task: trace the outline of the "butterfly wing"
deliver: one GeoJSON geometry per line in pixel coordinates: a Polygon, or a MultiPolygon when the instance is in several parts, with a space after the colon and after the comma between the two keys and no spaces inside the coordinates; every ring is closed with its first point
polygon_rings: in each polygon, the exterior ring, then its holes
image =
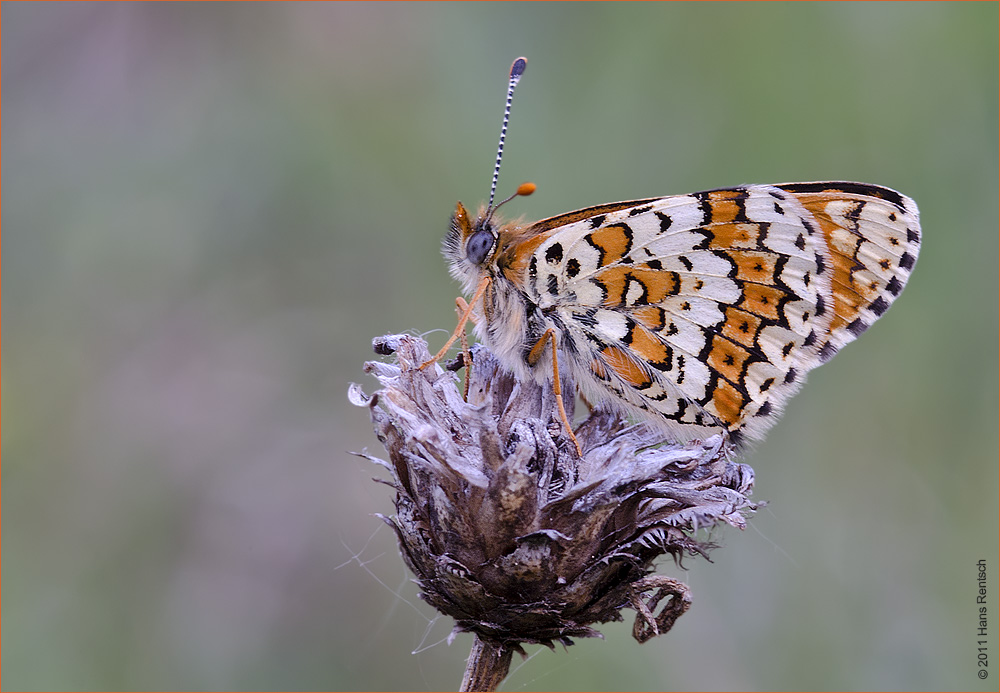
{"type": "Polygon", "coordinates": [[[805,373],[825,361],[885,312],[907,281],[919,247],[919,223],[914,202],[889,189],[854,183],[811,183],[773,186],[750,186],[594,207],[540,222],[525,231],[535,239],[528,281],[538,305],[563,331],[562,349],[569,352],[578,379],[592,395],[611,394],[613,400],[684,437],[699,437],[721,426],[735,436],[762,437],[789,398],[801,387],[805,373]]]}
{"type": "Polygon", "coordinates": [[[849,182],[786,183],[776,187],[795,196],[818,223],[828,246],[832,263],[833,318],[829,337],[820,354],[823,363],[846,344],[855,339],[884,313],[905,287],[919,254],[920,238],[919,212],[912,199],[885,187],[849,182]]]}

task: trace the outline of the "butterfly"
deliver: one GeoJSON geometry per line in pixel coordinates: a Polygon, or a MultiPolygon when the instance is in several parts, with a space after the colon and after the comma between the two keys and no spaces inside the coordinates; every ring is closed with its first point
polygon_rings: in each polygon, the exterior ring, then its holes
{"type": "MultiPolygon", "coordinates": [[[[526,63],[520,58],[512,67],[490,203],[474,217],[458,202],[442,249],[452,272],[471,297],[453,337],[432,361],[439,359],[472,318],[477,335],[519,379],[552,380],[558,395],[560,368],[568,368],[589,401],[602,401],[664,430],[677,440],[691,440],[722,431],[735,443],[762,439],[811,369],[821,365],[883,315],[905,286],[917,260],[920,242],[919,212],[912,199],[886,187],[856,182],[818,182],[739,186],[689,194],[609,203],[574,211],[530,224],[504,223],[495,218],[496,208],[517,196],[531,194],[535,186],[526,183],[499,205],[492,205],[513,90],[526,63]]],[[[572,429],[558,396],[561,418],[575,444],[572,429]]]]}

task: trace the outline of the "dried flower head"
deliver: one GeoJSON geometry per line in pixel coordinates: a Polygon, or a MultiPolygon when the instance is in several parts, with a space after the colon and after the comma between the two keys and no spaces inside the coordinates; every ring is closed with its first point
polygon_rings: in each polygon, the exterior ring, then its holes
{"type": "MultiPolygon", "coordinates": [[[[633,634],[640,642],[667,631],[690,604],[689,590],[682,582],[650,573],[658,555],[704,555],[712,545],[694,538],[697,530],[723,523],[743,529],[746,513],[756,508],[748,498],[755,478],[750,467],[730,461],[722,435],[684,445],[665,444],[660,433],[597,407],[575,431],[584,455],[578,456],[558,417],[551,386],[515,380],[483,345],[474,345],[467,403],[455,386],[455,376],[436,365],[420,370],[429,357],[425,341],[405,334],[375,339],[376,353],[396,355],[397,363],[367,362],[364,369],[378,378],[383,388],[368,398],[357,384],[350,387],[351,402],[369,408],[376,433],[388,451],[389,462],[363,455],[391,471],[397,514],[384,518],[396,532],[404,560],[414,573],[425,601],[456,620],[456,631],[469,631],[507,650],[520,650],[520,643],[571,644],[574,636],[600,636],[591,624],[621,620],[620,609],[631,606],[637,613],[633,634]]],[[[562,392],[574,393],[573,383],[564,378],[562,392]]],[[[573,397],[565,396],[565,408],[572,413],[573,397]]]]}

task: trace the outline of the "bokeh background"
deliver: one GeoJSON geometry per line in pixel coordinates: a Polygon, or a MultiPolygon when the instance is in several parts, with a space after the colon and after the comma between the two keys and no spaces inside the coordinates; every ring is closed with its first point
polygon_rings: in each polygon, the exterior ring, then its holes
{"type": "Polygon", "coordinates": [[[500,193],[532,179],[540,191],[511,205],[508,213],[536,219],[592,204],[757,182],[848,178],[893,186],[918,200],[924,229],[923,251],[907,291],[882,321],[818,372],[749,461],[759,474],[755,497],[770,501],[745,532],[719,531],[714,559],[661,567],[692,585],[695,605],[671,633],[640,647],[630,638],[630,623],[604,626],[605,637],[555,652],[533,647],[505,684],[506,690],[737,689],[997,690],[1000,612],[997,608],[998,10],[996,3],[672,4],[70,4],[7,4],[2,9],[3,683],[4,689],[445,689],[457,687],[471,636],[445,643],[452,624],[419,601],[387,527],[372,514],[392,512],[390,489],[371,481],[380,471],[349,451],[381,452],[364,411],[347,404],[348,382],[376,386],[361,370],[375,335],[412,330],[440,345],[454,324],[454,285],[438,252],[455,200],[475,206],[487,196],[509,64],[519,54],[530,58],[513,110],[500,193]],[[983,558],[991,571],[990,680],[977,678],[976,561],[983,558]]]}

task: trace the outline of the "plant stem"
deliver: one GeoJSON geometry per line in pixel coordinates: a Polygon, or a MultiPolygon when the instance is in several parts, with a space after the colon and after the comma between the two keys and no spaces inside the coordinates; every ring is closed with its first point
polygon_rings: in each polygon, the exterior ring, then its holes
{"type": "Polygon", "coordinates": [[[465,692],[473,691],[480,692],[495,691],[508,673],[512,657],[513,650],[495,641],[482,638],[476,634],[467,664],[460,691],[465,692]]]}

